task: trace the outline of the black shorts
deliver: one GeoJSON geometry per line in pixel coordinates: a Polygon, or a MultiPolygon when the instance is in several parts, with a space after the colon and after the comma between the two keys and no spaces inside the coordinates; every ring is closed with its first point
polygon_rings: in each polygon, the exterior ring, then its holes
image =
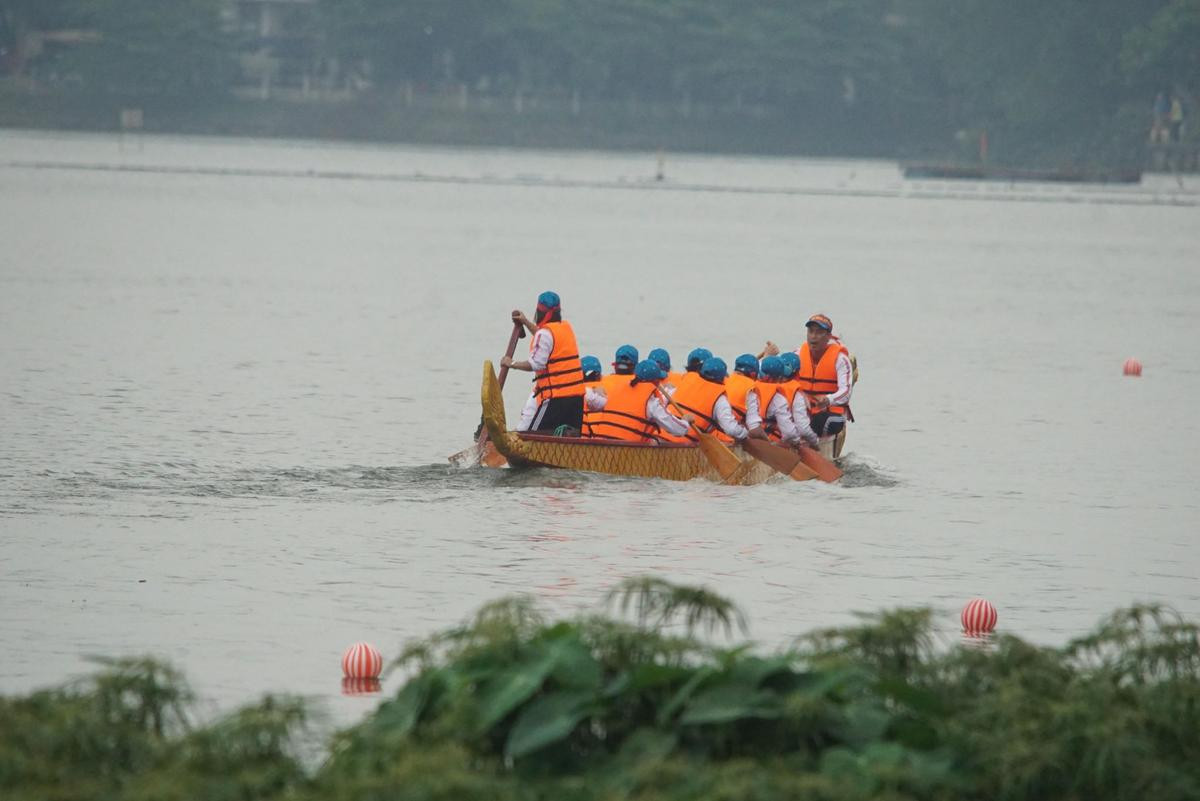
{"type": "Polygon", "coordinates": [[[843,414],[833,414],[827,411],[822,411],[811,416],[810,423],[815,433],[820,437],[834,436],[843,430],[845,423],[845,418],[843,414]]]}
{"type": "Polygon", "coordinates": [[[574,428],[576,432],[582,430],[583,422],[584,396],[580,395],[571,397],[552,398],[542,402],[535,413],[531,426],[530,431],[553,434],[560,425],[566,425],[574,428]]]}

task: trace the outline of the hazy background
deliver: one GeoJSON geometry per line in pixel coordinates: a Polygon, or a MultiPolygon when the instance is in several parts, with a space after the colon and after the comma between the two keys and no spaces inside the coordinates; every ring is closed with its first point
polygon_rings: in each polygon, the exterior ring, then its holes
{"type": "MultiPolygon", "coordinates": [[[[143,111],[139,123],[150,131],[472,144],[977,160],[985,132],[990,161],[1019,165],[1142,165],[1157,93],[1178,96],[1185,114],[1193,118],[1200,75],[1200,4],[1195,0],[1015,0],[830,0],[327,0],[0,0],[0,125],[114,130],[122,109],[143,111]]],[[[1195,146],[1195,125],[1184,124],[1182,138],[1195,146]]]]}

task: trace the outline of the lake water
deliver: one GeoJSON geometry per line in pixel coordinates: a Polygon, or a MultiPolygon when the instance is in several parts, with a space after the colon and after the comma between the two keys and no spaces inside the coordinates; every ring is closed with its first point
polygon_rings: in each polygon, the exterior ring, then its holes
{"type": "MultiPolygon", "coordinates": [[[[1197,399],[1200,395],[1200,181],[1153,175],[1134,188],[905,182],[894,163],[668,156],[659,182],[655,154],[470,151],[274,142],[0,132],[0,693],[20,693],[86,673],[88,655],[158,654],[184,669],[202,696],[225,708],[277,690],[317,697],[336,720],[350,720],[376,702],[340,694],[340,652],[355,640],[370,640],[392,657],[406,640],[453,626],[491,598],[532,592],[552,615],[593,608],[620,578],[645,572],[709,587],[740,602],[751,620],[751,637],[768,649],[815,627],[849,622],[853,611],[928,604],[952,646],[962,603],[980,594],[999,607],[999,630],[1060,645],[1120,605],[1152,600],[1200,618],[1197,399]],[[479,418],[480,363],[502,355],[512,308],[531,309],[541,290],[558,290],[584,350],[608,360],[618,344],[668,348],[677,362],[699,344],[729,359],[770,339],[794,348],[810,312],[827,312],[861,364],[843,485],[779,481],[747,489],[558,472],[452,469],[446,457],[468,445],[479,418]],[[1127,357],[1144,362],[1143,378],[1121,376],[1127,357]]],[[[515,373],[506,394],[511,420],[529,386],[515,373]]]]}

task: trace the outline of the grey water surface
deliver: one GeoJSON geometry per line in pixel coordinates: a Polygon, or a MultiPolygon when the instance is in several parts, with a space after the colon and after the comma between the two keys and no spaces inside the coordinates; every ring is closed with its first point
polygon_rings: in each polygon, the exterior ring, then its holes
{"type": "MultiPolygon", "coordinates": [[[[182,668],[203,696],[226,708],[275,690],[317,697],[339,719],[352,719],[374,701],[340,695],[340,652],[362,638],[394,656],[404,641],[449,627],[497,596],[531,592],[552,615],[593,608],[620,578],[646,572],[719,590],[745,607],[755,641],[770,649],[811,628],[850,622],[853,611],[928,604],[952,647],[962,604],[980,594],[998,606],[1000,630],[1060,645],[1120,605],[1152,600],[1200,618],[1197,542],[1200,369],[1200,182],[1153,175],[1134,188],[904,182],[895,163],[669,155],[660,182],[654,154],[420,149],[279,142],[5,132],[0,137],[0,693],[24,692],[88,672],[87,655],[158,654],[182,668]],[[842,485],[779,481],[747,489],[569,473],[452,468],[446,457],[468,445],[478,420],[481,361],[501,356],[514,306],[529,310],[542,289],[558,290],[584,350],[607,360],[619,344],[668,348],[677,362],[699,344],[729,359],[771,340],[794,348],[810,312],[827,312],[862,368],[842,485]],[[1146,365],[1140,380],[1120,374],[1130,356],[1146,365]]],[[[515,372],[505,393],[511,419],[530,385],[515,372]]]]}

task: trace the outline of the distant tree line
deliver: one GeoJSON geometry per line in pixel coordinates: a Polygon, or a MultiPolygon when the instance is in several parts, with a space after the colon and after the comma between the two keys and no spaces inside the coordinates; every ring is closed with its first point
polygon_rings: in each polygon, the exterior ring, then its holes
{"type": "MultiPolygon", "coordinates": [[[[1176,91],[1188,100],[1200,84],[1200,0],[814,0],[318,0],[296,28],[308,58],[359,79],[359,85],[384,93],[413,85],[431,89],[459,86],[499,94],[570,94],[595,99],[758,105],[801,121],[821,118],[842,126],[873,126],[881,137],[912,128],[972,138],[983,129],[1035,150],[1061,151],[1067,144],[1102,149],[1143,135],[1152,101],[1158,91],[1176,91]]],[[[56,78],[97,90],[187,94],[224,92],[237,81],[238,57],[256,45],[229,23],[238,0],[0,0],[0,43],[9,72],[25,69],[20,57],[22,36],[29,30],[82,29],[100,33],[99,39],[60,50],[50,66],[56,78]]]]}

